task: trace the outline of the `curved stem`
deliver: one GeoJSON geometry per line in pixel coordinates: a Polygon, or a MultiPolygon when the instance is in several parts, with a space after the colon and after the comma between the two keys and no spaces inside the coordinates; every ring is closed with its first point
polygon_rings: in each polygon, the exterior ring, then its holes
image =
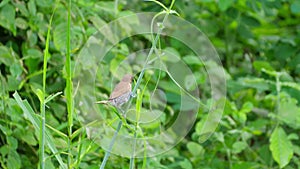
{"type": "MultiPolygon", "coordinates": [[[[136,84],[132,92],[133,94],[134,96],[136,92],[136,91],[140,84],[145,72],[146,66],[151,55],[152,55],[156,45],[161,34],[163,29],[163,27],[162,27],[158,30],[158,32],[155,39],[152,44],[152,46],[147,56],[145,63],[141,72],[139,76],[136,84]]],[[[170,13],[166,13],[166,14],[162,22],[162,26],[164,26],[163,25],[167,19],[169,14],[170,13]]]]}
{"type": "Polygon", "coordinates": [[[122,125],[122,121],[120,120],[117,128],[111,141],[108,149],[105,154],[103,161],[101,164],[100,168],[98,169],[104,169],[105,166],[108,159],[110,155],[110,153],[111,151],[117,136],[119,131],[120,131],[122,125]]]}

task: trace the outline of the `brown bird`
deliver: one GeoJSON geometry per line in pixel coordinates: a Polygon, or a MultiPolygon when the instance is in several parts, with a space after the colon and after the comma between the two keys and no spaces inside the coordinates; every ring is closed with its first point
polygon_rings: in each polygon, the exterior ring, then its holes
{"type": "Polygon", "coordinates": [[[132,85],[131,86],[132,82],[133,76],[129,74],[126,74],[122,79],[115,87],[110,96],[108,100],[105,100],[96,102],[96,103],[101,104],[105,104],[109,103],[116,107],[120,108],[122,105],[128,101],[131,95],[132,85]]]}

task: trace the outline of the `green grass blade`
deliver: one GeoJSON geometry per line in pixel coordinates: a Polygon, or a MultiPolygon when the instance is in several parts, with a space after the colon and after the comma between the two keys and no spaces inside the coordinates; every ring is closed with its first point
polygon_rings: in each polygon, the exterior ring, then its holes
{"type": "Polygon", "coordinates": [[[46,82],[47,66],[47,62],[49,58],[49,47],[50,37],[51,37],[50,33],[53,17],[55,10],[56,9],[54,9],[50,19],[47,33],[46,42],[44,53],[43,68],[43,87],[42,96],[38,99],[40,99],[40,108],[41,116],[40,129],[39,142],[40,160],[40,168],[43,169],[45,168],[45,145],[45,126],[46,122],[45,115],[46,104],[45,100],[46,92],[46,82]]]}
{"type": "Polygon", "coordinates": [[[73,109],[74,111],[73,104],[73,99],[72,95],[73,89],[72,79],[71,62],[71,46],[70,42],[71,30],[71,0],[69,0],[68,3],[68,13],[67,28],[67,32],[66,51],[66,60],[65,64],[66,72],[66,88],[65,92],[67,102],[68,122],[68,166],[70,167],[72,164],[72,155],[71,151],[72,141],[71,137],[72,137],[73,116],[73,109]]]}
{"type": "MultiPolygon", "coordinates": [[[[41,121],[40,120],[36,115],[32,108],[29,104],[27,100],[24,100],[24,102],[16,91],[13,95],[16,101],[23,111],[25,115],[28,119],[33,125],[39,136],[40,129],[39,125],[41,121]]],[[[49,148],[55,156],[61,167],[61,168],[66,169],[67,169],[66,164],[65,165],[61,157],[58,153],[58,151],[55,146],[53,137],[49,134],[48,130],[45,130],[45,142],[49,148]]]]}

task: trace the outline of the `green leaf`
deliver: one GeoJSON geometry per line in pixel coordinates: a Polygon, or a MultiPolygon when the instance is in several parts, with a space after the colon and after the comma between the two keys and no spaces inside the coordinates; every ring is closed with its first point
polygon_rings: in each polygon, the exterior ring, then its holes
{"type": "Polygon", "coordinates": [[[245,142],[239,141],[237,142],[235,142],[232,146],[232,150],[233,148],[232,152],[237,154],[238,153],[242,152],[243,150],[247,148],[247,144],[245,142]]]}
{"type": "Polygon", "coordinates": [[[299,140],[299,135],[296,134],[296,133],[292,133],[288,135],[288,139],[291,140],[299,140]]]}
{"type": "Polygon", "coordinates": [[[219,0],[219,1],[218,5],[221,11],[225,11],[232,5],[235,0],[219,0]]]}
{"type": "Polygon", "coordinates": [[[55,4],[54,0],[42,0],[44,1],[37,0],[36,3],[38,6],[45,8],[50,8],[50,7],[54,5],[52,4],[55,4]]]}
{"type": "Polygon", "coordinates": [[[256,169],[260,168],[261,165],[257,164],[259,163],[252,162],[248,162],[240,161],[236,163],[232,166],[232,169],[256,169]]]}
{"type": "MultiPolygon", "coordinates": [[[[207,36],[211,37],[215,37],[217,33],[218,33],[221,28],[222,27],[218,26],[219,24],[217,20],[208,19],[200,18],[199,21],[200,22],[199,29],[204,32],[207,36]]],[[[174,47],[176,47],[175,45],[174,47]]]]}
{"type": "Polygon", "coordinates": [[[204,66],[204,65],[201,61],[199,57],[193,55],[190,55],[183,57],[183,60],[189,65],[191,65],[204,66]]]}
{"type": "Polygon", "coordinates": [[[40,50],[32,48],[30,48],[26,50],[26,54],[25,55],[26,59],[29,58],[42,58],[43,54],[40,50]]]}
{"type": "Polygon", "coordinates": [[[32,31],[31,29],[26,32],[26,33],[29,44],[29,46],[35,46],[33,45],[37,44],[38,38],[36,33],[34,31],[33,33],[33,29],[32,31]]]}
{"type": "Polygon", "coordinates": [[[188,159],[184,159],[183,161],[179,162],[181,168],[184,169],[192,169],[193,167],[191,163],[188,159]]]}
{"type": "MultiPolygon", "coordinates": [[[[63,22],[61,23],[55,27],[53,34],[53,39],[54,45],[57,49],[61,51],[65,51],[66,49],[67,31],[67,23],[65,22],[63,22]]],[[[81,32],[80,28],[76,27],[72,27],[71,30],[71,50],[77,49],[81,44],[82,38],[83,38],[81,32]]]]}
{"type": "Polygon", "coordinates": [[[274,52],[274,56],[279,62],[283,62],[285,61],[293,55],[294,55],[297,50],[297,47],[295,47],[288,43],[280,43],[275,47],[274,52]]]}
{"type": "Polygon", "coordinates": [[[28,8],[31,15],[32,16],[36,16],[36,9],[37,11],[36,7],[35,2],[34,0],[30,0],[28,3],[28,8]]]}
{"type": "Polygon", "coordinates": [[[2,63],[6,65],[6,66],[10,66],[11,64],[12,63],[13,63],[15,59],[11,52],[10,51],[6,46],[0,46],[0,57],[1,55],[0,59],[0,63],[2,63]]]}
{"type": "Polygon", "coordinates": [[[16,36],[16,32],[15,19],[15,9],[12,5],[8,4],[4,5],[0,10],[0,25],[9,30],[15,35],[13,36],[16,36]]]}
{"type": "Polygon", "coordinates": [[[99,17],[100,16],[94,15],[96,16],[91,16],[88,18],[98,30],[103,29],[104,29],[103,26],[107,24],[104,20],[99,17]]]}
{"type": "MultiPolygon", "coordinates": [[[[15,1],[17,2],[13,2],[15,3],[14,6],[20,10],[20,11],[23,16],[28,17],[29,15],[29,13],[26,7],[26,4],[22,1],[15,1]]],[[[1,8],[1,4],[0,6],[1,8]]]]}
{"type": "Polygon", "coordinates": [[[25,19],[21,18],[16,18],[15,23],[18,28],[23,29],[25,30],[28,26],[28,25],[25,19]]]}
{"type": "Polygon", "coordinates": [[[7,4],[10,0],[2,0],[4,1],[0,2],[0,8],[7,4]]]}
{"type": "Polygon", "coordinates": [[[32,91],[38,96],[36,97],[38,97],[40,102],[44,102],[44,95],[42,90],[40,89],[36,89],[32,91]]]}
{"type": "Polygon", "coordinates": [[[277,127],[273,132],[270,139],[270,149],[272,153],[273,159],[279,164],[280,168],[282,168],[287,165],[290,161],[293,155],[293,148],[292,143],[289,141],[285,132],[281,127],[277,127]]]}
{"type": "Polygon", "coordinates": [[[198,156],[203,155],[204,151],[203,147],[199,144],[194,142],[188,142],[187,145],[187,147],[190,153],[194,156],[198,156]]]}
{"type": "Polygon", "coordinates": [[[8,136],[7,138],[7,142],[11,149],[16,150],[18,147],[18,140],[15,138],[11,136],[8,136]]]}
{"type": "Polygon", "coordinates": [[[300,91],[300,85],[298,83],[290,82],[283,82],[282,81],[281,86],[284,86],[296,89],[296,90],[300,91]]]}
{"type": "Polygon", "coordinates": [[[7,162],[8,169],[9,168],[17,169],[21,168],[21,160],[19,155],[15,150],[11,150],[8,155],[7,162]]]}
{"type": "Polygon", "coordinates": [[[17,77],[21,75],[22,71],[22,66],[18,63],[13,63],[10,67],[10,73],[11,73],[13,77],[17,77]]]}
{"type": "Polygon", "coordinates": [[[300,12],[300,1],[296,0],[291,4],[290,9],[291,7],[291,12],[295,14],[299,14],[300,12]]]}
{"type": "Polygon", "coordinates": [[[243,105],[241,110],[239,111],[243,113],[247,113],[251,112],[254,106],[253,106],[252,102],[248,102],[250,101],[246,102],[243,104],[243,105]]]}
{"type": "Polygon", "coordinates": [[[53,34],[53,39],[55,47],[59,50],[61,50],[65,51],[66,47],[66,42],[65,44],[67,37],[67,33],[66,29],[67,27],[67,23],[61,22],[63,23],[61,23],[55,27],[53,34]]]}
{"type": "Polygon", "coordinates": [[[210,136],[215,130],[219,123],[221,119],[223,111],[223,107],[222,103],[224,100],[224,98],[223,98],[218,101],[219,102],[214,103],[215,109],[210,111],[208,115],[201,119],[201,121],[197,123],[196,128],[196,132],[200,137],[199,136],[198,142],[202,143],[207,140],[210,136]]]}
{"type": "Polygon", "coordinates": [[[14,135],[15,133],[16,137],[21,139],[21,141],[23,141],[27,143],[29,145],[35,146],[37,145],[37,141],[35,135],[34,129],[30,127],[23,128],[25,127],[21,126],[20,127],[14,130],[14,135]]]}
{"type": "Polygon", "coordinates": [[[10,75],[7,76],[7,81],[8,85],[7,90],[10,91],[18,90],[18,89],[20,82],[17,78],[10,75]]]}
{"type": "Polygon", "coordinates": [[[250,16],[244,15],[242,15],[241,18],[241,22],[246,25],[250,27],[256,27],[260,26],[260,22],[255,18],[250,16]]]}
{"type": "Polygon", "coordinates": [[[269,62],[265,61],[254,61],[253,63],[253,67],[257,70],[255,71],[261,72],[261,71],[263,68],[270,71],[274,71],[273,67],[271,66],[269,62]]]}
{"type": "Polygon", "coordinates": [[[253,34],[252,33],[248,26],[244,25],[245,24],[241,24],[237,27],[237,31],[240,35],[242,37],[246,39],[248,39],[253,38],[253,34]]]}
{"type": "Polygon", "coordinates": [[[291,98],[287,98],[285,99],[281,99],[280,104],[280,106],[278,112],[279,119],[288,125],[292,128],[296,129],[300,129],[300,109],[297,105],[297,100],[291,98]]]}

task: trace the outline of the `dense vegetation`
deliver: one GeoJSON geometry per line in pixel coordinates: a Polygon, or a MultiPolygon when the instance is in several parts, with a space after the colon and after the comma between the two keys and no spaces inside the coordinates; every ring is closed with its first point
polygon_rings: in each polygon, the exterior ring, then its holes
{"type": "MultiPolygon", "coordinates": [[[[116,1],[78,0],[69,1],[39,0],[1,0],[0,5],[0,168],[16,169],[22,168],[99,168],[107,152],[108,144],[112,142],[113,131],[118,131],[118,121],[124,122],[119,135],[142,139],[158,135],[162,127],[168,129],[180,115],[181,109],[186,113],[194,109],[188,98],[198,103],[197,114],[187,114],[183,117],[187,120],[195,115],[195,121],[184,137],[168,151],[148,157],[152,150],[151,141],[137,141],[137,149],[141,150],[139,158],[130,158],[131,147],[118,147],[118,140],[114,150],[107,161],[106,168],[183,168],[224,169],[285,168],[289,169],[300,168],[300,84],[300,0],[212,0],[142,1],[136,0],[116,1]],[[174,32],[186,26],[178,22],[168,27],[169,22],[161,19],[166,15],[183,19],[197,27],[211,42],[199,47],[204,53],[211,45],[216,49],[211,55],[219,54],[220,62],[201,60],[191,46],[171,37],[165,36],[164,31],[173,28],[174,32]],[[107,99],[113,87],[126,73],[136,74],[133,86],[137,86],[137,95],[130,100],[135,113],[129,112],[126,121],[119,110],[107,105],[95,105],[94,101],[107,99]],[[157,70],[143,69],[147,55],[152,50],[149,61],[162,60],[172,65],[178,60],[187,65],[195,81],[179,83],[171,76],[186,71],[182,69],[169,72],[165,69],[157,70]],[[143,28],[136,30],[132,25],[137,24],[138,20],[128,19],[117,20],[109,27],[104,26],[120,17],[135,16],[142,12],[153,12],[151,16],[158,15],[153,32],[143,33],[143,28]],[[213,97],[211,85],[220,72],[213,75],[205,72],[213,68],[222,68],[226,82],[218,85],[226,89],[226,96],[217,101],[213,97]],[[108,51],[100,45],[93,48],[94,42],[99,43],[106,40],[112,44],[108,51]],[[156,118],[158,112],[158,119],[149,124],[140,124],[131,119],[144,120],[156,118]],[[218,107],[212,116],[207,108],[214,105],[218,107]],[[155,115],[148,112],[154,107],[158,109],[155,115]],[[134,31],[142,33],[134,36],[129,36],[134,31]],[[187,94],[187,91],[196,91],[196,94],[187,94]],[[120,152],[125,153],[130,155],[120,156],[120,152]],[[218,125],[211,125],[215,119],[218,125]],[[94,122],[99,118],[101,123],[94,122]],[[98,59],[93,58],[94,54],[98,59]]],[[[155,143],[162,147],[164,143],[155,143]]],[[[190,41],[194,41],[192,33],[190,41]]]]}

